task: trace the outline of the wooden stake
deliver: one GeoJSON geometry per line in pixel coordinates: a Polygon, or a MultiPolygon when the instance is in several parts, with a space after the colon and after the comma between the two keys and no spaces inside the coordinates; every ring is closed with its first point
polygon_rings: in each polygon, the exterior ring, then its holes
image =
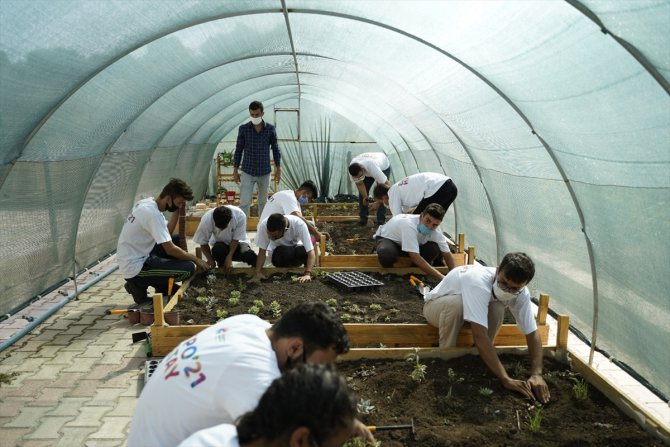
{"type": "Polygon", "coordinates": [[[539,297],[538,313],[537,318],[537,324],[542,325],[546,324],[546,320],[548,309],[548,305],[550,298],[548,294],[541,293],[539,297]]]}
{"type": "Polygon", "coordinates": [[[475,263],[475,247],[473,246],[469,246],[467,251],[468,255],[468,259],[467,262],[470,266],[471,265],[475,263]]]}
{"type": "Polygon", "coordinates": [[[164,323],[164,315],[163,302],[163,298],[162,294],[157,293],[153,295],[154,320],[153,326],[163,327],[164,323]]]}
{"type": "Polygon", "coordinates": [[[464,235],[463,233],[459,233],[458,236],[458,242],[457,249],[457,253],[463,253],[464,251],[464,235]]]}

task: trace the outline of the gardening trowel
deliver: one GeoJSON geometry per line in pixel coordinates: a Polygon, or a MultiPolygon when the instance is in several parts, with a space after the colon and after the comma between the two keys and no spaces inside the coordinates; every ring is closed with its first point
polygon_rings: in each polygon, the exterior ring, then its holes
{"type": "Polygon", "coordinates": [[[412,286],[414,286],[421,296],[423,296],[431,290],[430,286],[425,285],[423,281],[413,275],[410,275],[409,281],[412,286]]]}

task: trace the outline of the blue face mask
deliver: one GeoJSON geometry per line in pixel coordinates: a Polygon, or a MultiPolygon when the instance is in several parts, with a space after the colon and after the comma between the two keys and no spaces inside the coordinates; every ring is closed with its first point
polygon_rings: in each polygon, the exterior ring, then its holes
{"type": "Polygon", "coordinates": [[[433,230],[432,230],[427,227],[422,223],[419,223],[417,228],[419,232],[420,233],[425,236],[429,236],[431,235],[433,230]]]}
{"type": "Polygon", "coordinates": [[[303,195],[298,198],[298,202],[302,205],[307,204],[309,202],[308,198],[303,195]]]}

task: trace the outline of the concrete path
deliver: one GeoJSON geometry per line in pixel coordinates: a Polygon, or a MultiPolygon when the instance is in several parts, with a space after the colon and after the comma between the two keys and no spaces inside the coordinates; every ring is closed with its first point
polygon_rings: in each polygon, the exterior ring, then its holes
{"type": "Polygon", "coordinates": [[[144,341],[132,344],[131,334],[145,330],[144,326],[130,326],[127,320],[118,315],[104,315],[107,309],[133,304],[132,298],[123,289],[124,280],[117,270],[80,294],[79,299],[68,303],[43,323],[0,354],[0,373],[8,374],[17,373],[10,383],[0,385],[0,446],[125,446],[131,420],[143,381],[143,369],[146,359],[144,341]]]}

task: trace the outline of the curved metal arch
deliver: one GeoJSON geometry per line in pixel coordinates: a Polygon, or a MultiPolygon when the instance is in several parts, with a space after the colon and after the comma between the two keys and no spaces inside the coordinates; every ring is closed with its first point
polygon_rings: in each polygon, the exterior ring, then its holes
{"type": "Polygon", "coordinates": [[[669,95],[670,93],[670,84],[658,71],[654,66],[635,46],[624,39],[611,32],[602,22],[596,14],[578,0],[567,0],[565,1],[581,13],[596,24],[603,33],[610,36],[620,45],[636,60],[641,64],[644,68],[669,95]]]}

